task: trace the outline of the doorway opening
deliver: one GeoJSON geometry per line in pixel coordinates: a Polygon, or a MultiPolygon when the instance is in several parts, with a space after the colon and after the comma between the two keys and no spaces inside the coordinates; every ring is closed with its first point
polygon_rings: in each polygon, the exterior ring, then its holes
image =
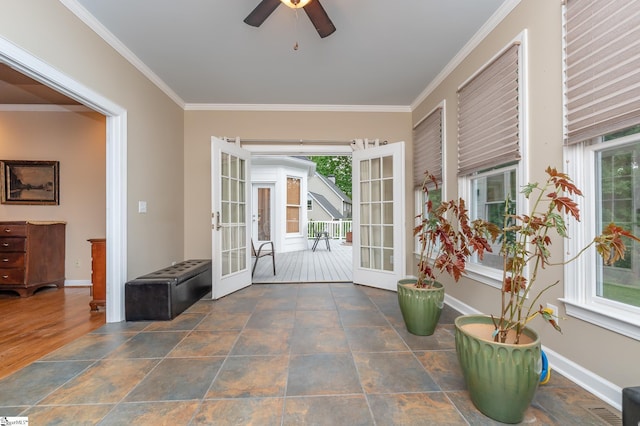
{"type": "Polygon", "coordinates": [[[262,154],[252,155],[251,164],[252,207],[251,217],[251,238],[256,247],[271,241],[275,246],[276,274],[273,273],[272,259],[253,258],[256,268],[252,283],[313,282],[352,282],[352,244],[350,238],[352,234],[351,179],[351,155],[345,155],[283,155],[266,155],[262,154]]]}

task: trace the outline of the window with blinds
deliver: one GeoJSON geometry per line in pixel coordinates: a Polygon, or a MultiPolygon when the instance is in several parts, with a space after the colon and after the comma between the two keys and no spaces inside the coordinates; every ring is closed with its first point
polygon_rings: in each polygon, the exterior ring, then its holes
{"type": "Polygon", "coordinates": [[[425,118],[414,128],[413,135],[413,177],[414,187],[418,188],[422,186],[424,181],[426,170],[437,178],[438,182],[442,182],[442,121],[443,107],[438,107],[425,118]]]}
{"type": "Polygon", "coordinates": [[[516,161],[521,158],[519,144],[520,140],[519,121],[519,63],[520,43],[515,43],[479,72],[458,90],[458,173],[462,176],[485,169],[516,161]]]}
{"type": "Polygon", "coordinates": [[[640,123],[640,44],[640,2],[625,0],[568,0],[566,4],[565,34],[566,44],[565,50],[566,94],[566,116],[565,143],[572,144],[626,128],[640,123]]]}

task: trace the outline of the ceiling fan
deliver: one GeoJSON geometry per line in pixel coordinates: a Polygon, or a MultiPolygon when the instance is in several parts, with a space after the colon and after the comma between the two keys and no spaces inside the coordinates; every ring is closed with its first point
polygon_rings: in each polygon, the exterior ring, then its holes
{"type": "Polygon", "coordinates": [[[336,29],[326,12],[318,0],[262,0],[258,5],[243,21],[247,24],[256,27],[260,26],[281,3],[283,3],[292,8],[303,8],[322,39],[332,34],[336,29]]]}

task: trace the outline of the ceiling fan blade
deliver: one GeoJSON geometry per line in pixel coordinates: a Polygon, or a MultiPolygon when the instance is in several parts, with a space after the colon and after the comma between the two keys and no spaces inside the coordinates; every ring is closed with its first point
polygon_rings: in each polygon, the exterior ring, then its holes
{"type": "Polygon", "coordinates": [[[282,2],[279,0],[262,0],[258,5],[243,21],[247,24],[255,27],[259,27],[282,2]]]}
{"type": "Polygon", "coordinates": [[[318,0],[313,0],[305,6],[304,5],[304,9],[317,31],[321,38],[324,38],[332,34],[336,29],[334,25],[324,9],[318,0]]]}

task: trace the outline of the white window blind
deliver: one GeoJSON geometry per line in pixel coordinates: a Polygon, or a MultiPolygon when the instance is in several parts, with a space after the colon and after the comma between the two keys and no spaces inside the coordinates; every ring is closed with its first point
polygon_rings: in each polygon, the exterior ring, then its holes
{"type": "Polygon", "coordinates": [[[566,8],[565,32],[566,40],[565,64],[566,74],[566,117],[565,142],[571,144],[626,128],[640,123],[640,52],[640,2],[625,0],[568,0],[566,8]]]}
{"type": "Polygon", "coordinates": [[[520,159],[519,138],[519,53],[520,43],[515,43],[489,64],[458,90],[458,175],[467,175],[474,172],[520,159]]]}
{"type": "Polygon", "coordinates": [[[438,182],[442,182],[442,107],[438,107],[413,129],[413,157],[414,187],[421,187],[424,181],[425,175],[425,171],[428,171],[436,177],[438,182]]]}

